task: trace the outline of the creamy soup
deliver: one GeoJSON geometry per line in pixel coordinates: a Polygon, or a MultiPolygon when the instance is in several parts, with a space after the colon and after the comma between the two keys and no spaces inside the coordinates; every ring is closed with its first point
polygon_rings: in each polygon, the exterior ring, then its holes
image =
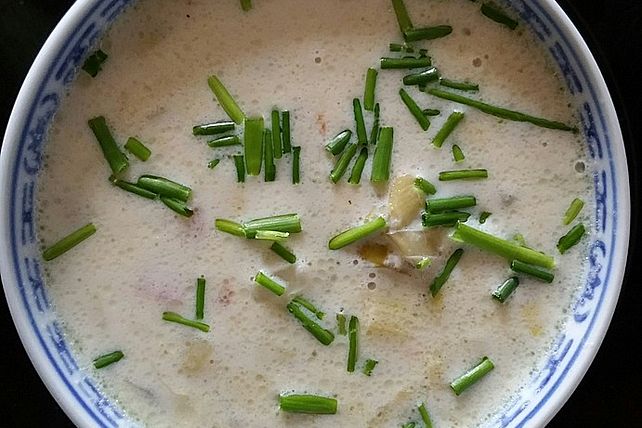
{"type": "MultiPolygon", "coordinates": [[[[405,87],[420,107],[441,110],[424,132],[398,96],[406,70],[379,70],[375,94],[381,109],[381,125],[395,128],[390,182],[377,184],[369,182],[372,148],[359,186],[346,183],[353,165],[336,185],[327,178],[336,160],[323,146],[342,129],[355,130],[352,99],[363,96],[366,69],[378,66],[380,58],[415,54],[389,52],[389,43],[403,41],[390,1],[342,1],[256,0],[252,10],[243,12],[237,1],[139,1],[124,12],[99,45],[110,56],[95,79],[80,71],[52,125],[38,192],[40,235],[44,247],[90,221],[98,231],[77,247],[47,263],[47,286],[80,366],[94,372],[104,390],[133,420],[146,426],[269,427],[397,427],[410,421],[420,422],[416,404],[424,402],[436,427],[468,427],[488,424],[524,386],[548,354],[585,275],[586,238],[562,256],[556,248],[557,240],[570,229],[561,220],[572,199],[590,200],[590,178],[582,166],[586,160],[581,135],[503,119],[405,87]],[[301,147],[301,184],[291,184],[291,154],[276,161],[276,182],[265,183],[262,174],[238,184],[232,155],[244,150],[239,146],[213,149],[192,133],[192,126],[228,118],[206,84],[208,76],[217,75],[247,115],[264,117],[269,128],[272,107],[290,111],[293,144],[301,147]],[[556,257],[555,279],[550,285],[520,274],[520,286],[503,305],[490,295],[512,272],[504,258],[452,240],[450,226],[421,230],[422,196],[407,182],[418,175],[437,186],[435,197],[474,195],[477,201],[466,224],[507,239],[522,235],[526,245],[556,257]],[[193,188],[191,219],[179,216],[161,204],[121,190],[108,182],[111,171],[86,121],[102,114],[121,148],[129,136],[137,136],[153,153],[145,163],[131,156],[123,178],[133,181],[143,173],[167,177],[193,188]],[[299,213],[303,230],[283,242],[298,258],[291,265],[269,250],[270,242],[244,239],[214,229],[215,218],[241,221],[287,213],[299,213]],[[279,394],[294,392],[337,398],[336,415],[297,415],[279,410],[279,394]],[[336,335],[329,347],[318,342],[285,308],[299,294],[327,314],[319,323],[336,335]],[[339,250],[327,249],[330,237],[378,216],[386,217],[389,228],[339,250]],[[162,320],[162,313],[171,310],[193,320],[197,277],[207,279],[203,322],[211,327],[209,333],[162,320]],[[347,372],[348,338],[337,331],[336,312],[360,319],[359,352],[354,373],[347,372]],[[458,397],[448,385],[485,356],[492,360],[496,368],[458,397]],[[390,213],[390,189],[417,194],[420,200],[407,225],[390,213]],[[435,298],[427,289],[456,248],[464,248],[463,256],[435,298]],[[438,181],[440,170],[487,168],[489,178],[475,181],[438,181]],[[439,150],[430,142],[454,109],[466,114],[439,150]],[[403,233],[425,240],[425,254],[403,253],[395,243],[403,233]],[[288,288],[280,298],[253,282],[259,270],[288,288]],[[100,370],[93,369],[93,359],[119,349],[125,358],[100,370]],[[416,270],[405,255],[431,257],[431,266],[416,270]],[[450,146],[461,146],[466,159],[455,164],[450,146]],[[361,371],[367,358],[379,361],[369,377],[361,371]],[[482,225],[478,218],[483,211],[493,213],[482,225]],[[221,163],[211,170],[206,163],[217,157],[221,163]]],[[[575,106],[549,56],[522,23],[513,31],[481,15],[478,3],[463,1],[405,1],[415,26],[452,25],[450,36],[412,43],[417,48],[426,48],[443,77],[480,84],[478,92],[449,91],[575,126],[575,106]]],[[[368,134],[373,113],[365,111],[368,134]]]]}

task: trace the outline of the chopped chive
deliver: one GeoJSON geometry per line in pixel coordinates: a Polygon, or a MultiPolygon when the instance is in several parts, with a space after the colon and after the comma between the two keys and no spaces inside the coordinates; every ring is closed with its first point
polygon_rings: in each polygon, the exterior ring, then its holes
{"type": "Polygon", "coordinates": [[[451,227],[455,226],[459,222],[465,222],[470,217],[470,213],[459,211],[449,211],[451,212],[435,213],[422,213],[422,225],[427,228],[441,226],[447,227],[451,227]]]}
{"type": "Polygon", "coordinates": [[[481,213],[479,217],[479,222],[480,224],[484,224],[490,215],[492,215],[492,213],[485,211],[481,213]]]}
{"type": "Polygon", "coordinates": [[[246,236],[245,228],[241,224],[225,219],[215,219],[215,228],[220,231],[233,235],[245,238],[246,236]]]}
{"type": "Polygon", "coordinates": [[[173,198],[183,202],[187,201],[191,195],[192,190],[188,187],[163,177],[148,175],[143,175],[138,178],[136,185],[150,191],[156,193],[162,197],[173,198]]]}
{"type": "Polygon", "coordinates": [[[319,320],[324,320],[322,319],[326,316],[324,312],[318,309],[309,301],[303,297],[301,296],[297,296],[291,301],[295,303],[296,303],[305,308],[316,316],[319,320]]]}
{"type": "Polygon", "coordinates": [[[334,340],[334,334],[330,331],[322,327],[309,317],[303,312],[300,305],[292,301],[287,306],[288,311],[301,322],[303,327],[317,339],[318,341],[327,346],[334,340]]]}
{"type": "Polygon", "coordinates": [[[454,210],[471,207],[476,205],[476,197],[467,195],[465,196],[457,196],[446,198],[442,198],[428,199],[426,203],[426,209],[432,213],[437,213],[447,211],[454,210]]]}
{"type": "Polygon", "coordinates": [[[352,131],[348,130],[344,130],[335,136],[326,144],[325,149],[329,152],[336,156],[342,152],[345,148],[349,141],[352,135],[352,131]]]}
{"type": "Polygon", "coordinates": [[[229,136],[225,136],[210,140],[207,143],[209,147],[214,148],[224,147],[236,145],[240,145],[241,141],[238,135],[231,135],[229,136]]]}
{"type": "Polygon", "coordinates": [[[188,319],[174,312],[168,311],[162,313],[162,318],[163,320],[180,324],[198,329],[204,332],[209,332],[210,326],[202,322],[188,319]]]}
{"type": "Polygon", "coordinates": [[[293,146],[292,149],[292,184],[300,184],[300,158],[301,146],[293,146]]]}
{"type": "Polygon", "coordinates": [[[403,423],[402,428],[414,428],[416,427],[416,423],[414,422],[408,422],[404,424],[403,423]]]}
{"type": "Polygon", "coordinates": [[[432,259],[428,257],[423,257],[415,264],[415,268],[419,270],[422,270],[428,267],[432,264],[432,259]]]}
{"type": "Polygon", "coordinates": [[[569,207],[565,213],[563,220],[563,224],[566,225],[570,224],[577,216],[580,212],[584,206],[584,201],[576,197],[571,203],[569,207]]]}
{"type": "Polygon", "coordinates": [[[145,189],[133,183],[118,179],[114,177],[110,177],[110,181],[116,186],[122,189],[138,195],[152,200],[157,198],[158,194],[145,189]]]}
{"type": "Polygon", "coordinates": [[[350,143],[342,153],[331,172],[329,176],[332,182],[336,183],[342,178],[346,171],[350,162],[355,155],[358,147],[358,144],[350,143]]]}
{"type": "Polygon", "coordinates": [[[566,131],[572,131],[577,132],[577,128],[569,126],[563,123],[533,116],[523,113],[492,105],[476,100],[457,94],[435,88],[425,90],[428,93],[437,97],[473,107],[485,113],[509,120],[524,122],[528,122],[541,127],[566,131]]]}
{"type": "Polygon", "coordinates": [[[492,2],[484,2],[481,7],[481,13],[492,20],[496,22],[504,25],[508,27],[513,30],[518,26],[518,22],[505,14],[505,12],[492,2]]]}
{"type": "Polygon", "coordinates": [[[271,127],[272,131],[273,151],[275,159],[281,159],[283,152],[282,141],[281,128],[280,117],[280,113],[278,109],[273,109],[271,115],[271,127]]]}
{"type": "Polygon", "coordinates": [[[405,43],[390,43],[389,46],[389,50],[392,52],[400,52],[413,53],[414,51],[414,46],[410,44],[403,42],[405,43]]]}
{"type": "Polygon", "coordinates": [[[485,169],[468,169],[466,170],[458,170],[444,171],[440,172],[438,177],[440,181],[465,180],[484,179],[488,178],[488,171],[485,169]]]}
{"type": "Polygon", "coordinates": [[[368,111],[372,111],[374,107],[375,102],[375,90],[378,71],[373,68],[368,68],[366,75],[366,80],[364,94],[364,109],[368,111]]]}
{"type": "Polygon", "coordinates": [[[346,316],[342,313],[337,313],[336,316],[338,332],[341,335],[347,335],[346,320],[346,316]]]}
{"type": "Polygon", "coordinates": [[[457,144],[453,144],[452,149],[453,158],[455,162],[461,162],[465,159],[465,155],[461,149],[457,144]]]}
{"type": "Polygon", "coordinates": [[[97,50],[85,60],[81,68],[86,72],[92,77],[96,77],[97,73],[102,70],[102,65],[108,57],[106,53],[100,49],[97,50]]]}
{"type": "Polygon", "coordinates": [[[427,195],[432,195],[436,193],[436,189],[435,186],[423,178],[421,177],[416,177],[415,182],[414,180],[414,185],[424,193],[427,195]]]}
{"type": "Polygon", "coordinates": [[[46,262],[52,260],[66,252],[80,243],[92,235],[96,232],[96,228],[93,223],[89,223],[61,239],[60,240],[43,251],[43,258],[46,262]]]}
{"type": "Polygon", "coordinates": [[[364,224],[347,230],[335,236],[330,240],[328,245],[330,250],[337,250],[379,231],[387,226],[386,220],[382,217],[377,217],[376,219],[364,224]]]}
{"type": "Polygon", "coordinates": [[[394,133],[392,127],[382,127],[379,136],[379,142],[377,143],[373,157],[371,175],[371,181],[376,182],[388,181],[390,174],[390,168],[393,145],[393,139],[394,133]]]}
{"type": "Polygon", "coordinates": [[[519,280],[517,276],[512,276],[504,281],[501,285],[498,286],[496,290],[492,293],[492,297],[499,301],[499,302],[504,303],[517,287],[519,284],[519,280]]]}
{"type": "Polygon", "coordinates": [[[198,320],[203,320],[204,316],[205,288],[206,282],[205,278],[202,276],[197,278],[196,301],[196,309],[195,318],[198,320]]]}
{"type": "Polygon", "coordinates": [[[371,130],[369,144],[376,144],[378,140],[380,127],[380,108],[379,103],[376,103],[374,107],[374,116],[371,130]]]}
{"type": "Polygon", "coordinates": [[[257,230],[252,233],[252,239],[259,240],[278,241],[282,241],[286,240],[289,236],[289,232],[285,232],[269,230],[257,230]]]}
{"type": "Polygon", "coordinates": [[[280,409],[286,412],[294,413],[315,414],[336,414],[337,410],[337,400],[333,398],[314,395],[287,394],[289,395],[279,395],[279,401],[280,409]]]}
{"type": "Polygon", "coordinates": [[[246,118],[244,124],[244,152],[246,167],[246,173],[250,176],[256,176],[260,174],[263,154],[263,141],[264,121],[262,117],[255,117],[253,118],[246,118]]]}
{"type": "Polygon", "coordinates": [[[217,158],[210,161],[209,161],[207,165],[209,169],[213,169],[220,163],[220,159],[217,158]]]}
{"type": "Polygon", "coordinates": [[[535,278],[542,280],[543,282],[550,283],[554,280],[554,274],[529,264],[523,262],[519,260],[512,260],[510,266],[510,267],[514,272],[526,274],[535,278]]]}
{"type": "Polygon", "coordinates": [[[415,118],[419,124],[422,130],[426,131],[430,125],[430,121],[427,116],[423,114],[422,110],[405,90],[404,88],[399,88],[399,94],[403,102],[406,106],[410,112],[415,118]]]}
{"type": "Polygon", "coordinates": [[[450,275],[460,259],[463,254],[463,249],[459,248],[452,253],[449,257],[443,269],[434,279],[429,288],[431,293],[432,297],[435,297],[440,290],[447,281],[449,279],[450,275]]]}
{"type": "Polygon", "coordinates": [[[455,128],[464,117],[464,113],[459,111],[453,111],[446,120],[441,129],[437,133],[433,139],[432,144],[438,148],[442,147],[443,143],[446,139],[453,131],[455,128]]]}
{"type": "Polygon", "coordinates": [[[291,144],[291,134],[290,117],[290,113],[287,109],[282,112],[282,143],[283,153],[290,153],[292,145],[291,144]]]}
{"type": "Polygon", "coordinates": [[[221,121],[210,123],[197,125],[193,127],[192,131],[194,136],[210,135],[214,135],[223,133],[235,130],[235,123],[232,121],[223,120],[225,121],[221,121]]]}
{"type": "Polygon", "coordinates": [[[248,11],[252,9],[252,1],[250,0],[240,0],[240,2],[242,10],[247,12],[248,11]]]}
{"type": "Polygon", "coordinates": [[[393,7],[400,29],[402,33],[409,29],[413,28],[413,25],[408,13],[408,12],[403,0],[392,0],[393,7]]]}
{"type": "Polygon", "coordinates": [[[244,156],[242,155],[233,155],[233,157],[236,169],[237,177],[237,182],[245,182],[245,163],[244,156]]]}
{"type": "Polygon", "coordinates": [[[429,67],[431,65],[431,61],[430,57],[422,57],[416,58],[412,57],[402,58],[398,58],[382,57],[380,60],[380,65],[381,69],[409,69],[429,67]]]}
{"type": "Polygon", "coordinates": [[[584,225],[580,223],[571,228],[567,234],[560,238],[557,244],[557,247],[560,253],[563,254],[569,249],[578,243],[582,237],[585,233],[585,229],[584,225]]]}
{"type": "Polygon", "coordinates": [[[358,98],[353,98],[353,106],[354,116],[356,125],[357,143],[363,145],[367,144],[367,137],[364,119],[363,117],[363,113],[360,101],[358,98]]]}
{"type": "Polygon", "coordinates": [[[105,158],[108,162],[113,173],[118,174],[127,168],[129,164],[127,158],[120,150],[109,129],[103,116],[99,116],[89,120],[88,124],[99,143],[105,158]]]}
{"type": "Polygon", "coordinates": [[[239,125],[242,124],[245,119],[245,115],[234,99],[216,76],[213,75],[208,78],[208,84],[211,90],[217,99],[217,100],[223,109],[234,122],[239,125]]]}
{"type": "Polygon", "coordinates": [[[403,85],[416,85],[425,84],[435,80],[439,79],[439,72],[435,67],[431,67],[427,69],[420,72],[416,73],[409,74],[403,77],[403,85]]]}
{"type": "Polygon", "coordinates": [[[378,364],[378,360],[372,359],[367,359],[364,364],[362,372],[367,376],[371,376],[373,370],[376,366],[378,364]]]}
{"type": "Polygon", "coordinates": [[[457,396],[458,396],[465,390],[478,381],[494,368],[494,365],[488,357],[484,356],[479,363],[462,375],[450,383],[450,386],[457,396]]]}
{"type": "Polygon", "coordinates": [[[428,116],[436,116],[440,114],[441,113],[440,110],[436,109],[431,109],[430,108],[422,110],[423,114],[427,115],[428,116]]]}
{"type": "Polygon", "coordinates": [[[121,360],[124,356],[122,351],[118,350],[107,354],[102,355],[93,360],[93,364],[96,369],[99,369],[105,367],[121,360]]]}
{"type": "Polygon", "coordinates": [[[272,133],[269,129],[265,129],[263,136],[263,145],[264,161],[265,165],[264,170],[264,178],[265,182],[270,182],[275,181],[276,173],[276,167],[274,161],[274,148],[272,138],[272,133]]]}
{"type": "Polygon", "coordinates": [[[404,39],[408,42],[423,40],[430,40],[438,38],[444,37],[452,33],[452,27],[449,25],[438,25],[438,26],[419,28],[413,28],[407,29],[403,32],[404,36],[404,39]]]}
{"type": "Polygon", "coordinates": [[[160,200],[168,207],[175,212],[185,217],[191,217],[193,214],[193,210],[188,207],[187,206],[184,201],[175,198],[160,196],[160,200]]]}
{"type": "Polygon", "coordinates": [[[442,77],[439,80],[439,84],[446,87],[459,90],[466,91],[479,91],[479,85],[477,84],[464,81],[456,81],[448,79],[442,77]]]}
{"type": "Polygon", "coordinates": [[[355,162],[352,169],[351,174],[348,180],[348,183],[353,184],[359,184],[361,179],[362,174],[368,155],[368,151],[366,147],[363,147],[360,152],[360,153],[355,162]]]}
{"type": "Polygon", "coordinates": [[[428,428],[432,428],[432,422],[429,414],[426,408],[424,403],[422,403],[418,406],[418,410],[423,422],[425,427],[428,428]]]}
{"type": "Polygon", "coordinates": [[[358,318],[355,316],[351,316],[349,322],[348,328],[348,332],[349,348],[348,353],[347,372],[354,372],[358,355],[358,344],[359,322],[358,318]]]}
{"type": "Polygon", "coordinates": [[[515,260],[549,269],[554,269],[555,263],[553,257],[507,240],[502,239],[462,223],[460,223],[456,226],[456,230],[452,237],[453,239],[475,246],[479,248],[496,254],[510,260],[515,260]]]}
{"type": "Polygon", "coordinates": [[[287,248],[277,241],[276,241],[271,245],[270,249],[278,255],[289,263],[293,265],[296,261],[296,255],[294,254],[287,248]]]}
{"type": "Polygon", "coordinates": [[[293,233],[299,233],[302,229],[299,215],[295,213],[288,214],[278,215],[263,218],[253,219],[247,222],[243,225],[247,235],[251,237],[259,230],[270,231],[275,231],[293,233]]]}
{"type": "Polygon", "coordinates": [[[129,137],[124,147],[128,151],[142,161],[146,161],[150,156],[152,151],[148,148],[141,142],[137,139],[133,137],[129,137]]]}
{"type": "Polygon", "coordinates": [[[263,274],[260,270],[255,277],[255,282],[262,286],[273,293],[278,296],[282,296],[285,292],[286,288],[277,282],[263,274]]]}

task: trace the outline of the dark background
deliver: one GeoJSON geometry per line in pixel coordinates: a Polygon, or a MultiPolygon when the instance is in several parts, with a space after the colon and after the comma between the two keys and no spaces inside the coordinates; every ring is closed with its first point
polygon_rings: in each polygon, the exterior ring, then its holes
{"type": "MultiPolygon", "coordinates": [[[[634,139],[642,130],[642,121],[638,115],[642,114],[642,68],[640,61],[642,54],[642,2],[634,0],[559,0],[561,5],[581,32],[596,57],[612,94],[623,130],[628,158],[631,181],[632,209],[631,245],[627,273],[616,312],[602,346],[589,370],[576,391],[548,427],[609,427],[642,426],[642,381],[639,346],[642,306],[642,292],[638,285],[641,273],[636,261],[640,259],[640,246],[636,244],[638,213],[638,180],[637,167],[642,160],[634,139]]],[[[36,54],[55,25],[73,2],[69,1],[26,0],[20,1],[0,0],[0,129],[3,133],[14,101],[20,86],[36,54]]],[[[49,394],[34,370],[19,340],[4,299],[0,297],[0,339],[2,343],[0,354],[0,426],[15,427],[67,427],[72,425],[49,394]]]]}

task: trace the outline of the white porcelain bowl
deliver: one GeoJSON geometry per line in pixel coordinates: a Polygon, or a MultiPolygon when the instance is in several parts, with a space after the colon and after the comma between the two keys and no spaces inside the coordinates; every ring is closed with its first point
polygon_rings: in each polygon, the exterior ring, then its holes
{"type": "MultiPolygon", "coordinates": [[[[34,194],[42,161],[42,153],[51,120],[64,94],[65,87],[73,81],[78,68],[108,26],[132,0],[79,0],[62,19],[45,44],[30,70],[17,99],[5,134],[0,161],[0,187],[2,191],[0,206],[0,266],[6,297],[20,337],[35,367],[52,394],[73,422],[82,427],[133,425],[98,389],[90,374],[80,369],[66,343],[55,313],[51,310],[42,273],[40,248],[38,244],[34,194]]],[[[549,359],[540,368],[514,402],[498,415],[492,424],[503,427],[544,426],[562,406],[580,381],[592,361],[605,334],[617,302],[625,267],[629,234],[630,211],[627,166],[622,138],[614,108],[602,76],[589,50],[570,20],[553,0],[514,0],[508,2],[524,23],[533,30],[552,55],[577,103],[581,124],[580,130],[588,144],[587,151],[593,162],[589,163],[594,182],[595,212],[591,214],[591,237],[586,284],[578,296],[566,326],[559,336],[549,359]]]]}

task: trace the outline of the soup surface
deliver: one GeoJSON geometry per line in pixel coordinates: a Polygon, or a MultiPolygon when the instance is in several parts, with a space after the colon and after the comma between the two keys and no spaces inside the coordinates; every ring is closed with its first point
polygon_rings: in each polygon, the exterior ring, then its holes
{"type": "MultiPolygon", "coordinates": [[[[369,181],[372,150],[359,186],[327,179],[335,161],[323,146],[342,129],[354,129],[352,98],[363,97],[365,70],[378,66],[379,57],[404,55],[389,52],[389,43],[403,40],[390,1],[331,0],[311,2],[292,0],[255,1],[253,10],[243,13],[237,1],[139,1],[122,14],[99,46],[110,55],[96,79],[81,72],[52,124],[38,196],[40,235],[45,246],[89,221],[97,226],[97,234],[47,265],[47,285],[80,365],[92,371],[95,357],[119,349],[125,353],[123,360],[95,372],[106,392],[135,420],[152,427],[172,426],[397,427],[407,421],[419,421],[416,404],[424,401],[437,427],[468,427],[486,424],[519,392],[545,358],[585,274],[585,249],[583,244],[560,256],[556,240],[570,229],[560,221],[573,197],[589,200],[590,180],[582,167],[585,159],[581,138],[575,134],[502,119],[405,87],[421,107],[441,110],[424,133],[398,96],[406,70],[379,70],[376,91],[383,125],[395,128],[390,183],[374,185],[369,181]],[[402,176],[423,176],[438,187],[436,197],[474,195],[478,201],[467,224],[508,239],[521,234],[529,246],[555,256],[557,264],[552,285],[520,275],[521,285],[504,305],[491,298],[490,293],[512,274],[505,259],[449,239],[450,227],[422,231],[419,207],[412,222],[401,227],[390,218],[389,190],[403,185],[402,176]],[[235,165],[230,158],[241,146],[213,149],[190,131],[194,125],[228,118],[207,86],[207,77],[216,74],[248,115],[269,117],[273,107],[290,110],[293,144],[301,146],[301,184],[291,185],[291,154],[277,161],[277,181],[266,184],[262,175],[237,184],[235,165]],[[134,181],[144,173],[167,177],[193,188],[193,217],[180,217],[163,205],[121,190],[108,182],[111,172],[86,121],[102,114],[120,145],[135,135],[153,151],[146,163],[132,157],[124,178],[134,181]],[[269,250],[270,243],[243,239],[215,230],[215,218],[242,220],[298,212],[304,229],[285,243],[298,257],[291,265],[269,250]],[[385,232],[333,252],[327,248],[330,237],[379,215],[389,218],[391,235],[398,227],[426,240],[432,265],[422,271],[408,265],[385,232]],[[286,304],[296,295],[304,296],[327,314],[320,324],[336,333],[334,343],[324,347],[287,311],[286,304]],[[278,395],[289,392],[334,396],[339,402],[337,415],[295,415],[278,410],[278,395]],[[173,311],[193,319],[196,281],[201,274],[207,279],[204,321],[212,327],[208,333],[160,319],[163,311],[173,311]],[[357,370],[346,372],[348,339],[336,331],[335,313],[358,316],[361,323],[357,370]],[[496,369],[458,397],[448,385],[484,356],[491,358],[496,369]],[[433,298],[427,288],[457,247],[465,253],[440,292],[433,298]],[[490,176],[486,180],[439,182],[438,171],[486,167],[490,176]],[[454,109],[466,114],[440,150],[429,143],[454,109]],[[259,270],[287,286],[286,296],[277,297],[252,281],[259,270]],[[451,150],[453,142],[462,147],[466,160],[455,164],[451,150]],[[368,357],[379,361],[369,377],[360,370],[368,357]],[[482,225],[478,220],[483,210],[493,213],[482,225]],[[206,166],[212,158],[222,159],[215,169],[206,166]]],[[[548,56],[521,23],[514,32],[483,16],[473,1],[407,1],[415,25],[451,25],[454,31],[446,37],[413,43],[427,49],[442,77],[479,83],[480,92],[463,95],[575,125],[574,105],[548,56]]],[[[365,112],[369,133],[373,114],[365,112]]]]}

